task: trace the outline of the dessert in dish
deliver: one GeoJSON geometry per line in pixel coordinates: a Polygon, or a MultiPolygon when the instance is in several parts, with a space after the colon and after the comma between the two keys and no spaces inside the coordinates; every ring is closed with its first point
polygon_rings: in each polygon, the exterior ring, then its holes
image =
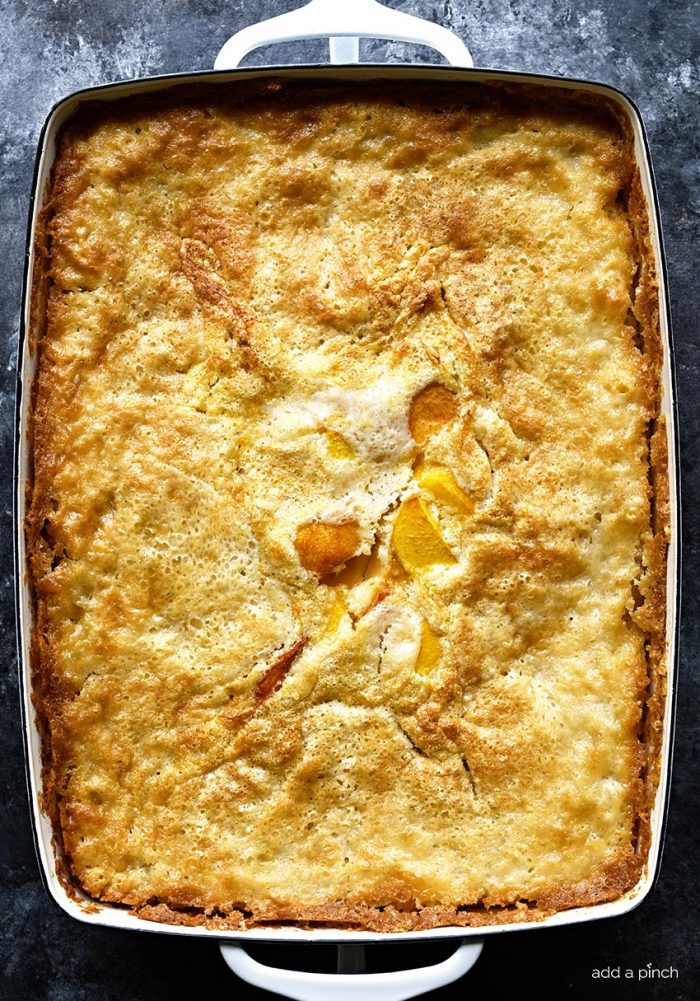
{"type": "Polygon", "coordinates": [[[84,107],[63,129],[46,210],[34,335],[38,359],[32,414],[33,471],[26,524],[34,602],[33,671],[44,749],[44,795],[71,878],[95,899],[129,905],[145,918],[235,928],[284,922],[389,930],[536,919],[556,910],[613,899],[636,884],[646,860],[649,803],[656,776],[663,675],[665,554],[668,518],[654,266],[629,129],[609,104],[570,91],[471,84],[323,85],[238,82],[84,107]]]}

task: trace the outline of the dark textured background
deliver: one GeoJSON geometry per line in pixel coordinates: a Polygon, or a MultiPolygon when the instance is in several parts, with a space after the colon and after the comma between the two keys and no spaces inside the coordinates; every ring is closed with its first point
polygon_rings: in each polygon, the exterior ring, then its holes
{"type": "MultiPolygon", "coordinates": [[[[470,45],[477,65],[576,76],[608,82],[626,91],[639,105],[650,136],[665,234],[676,347],[684,492],[684,607],[675,763],[668,833],[660,879],[650,898],[629,916],[566,929],[508,934],[489,939],[483,957],[466,979],[433,995],[437,998],[516,994],[529,987],[543,997],[688,1000],[700,997],[698,834],[700,795],[698,773],[700,686],[696,662],[700,644],[696,615],[699,579],[697,501],[699,417],[696,249],[700,206],[700,144],[696,119],[700,86],[700,7],[691,0],[445,0],[392,0],[392,5],[450,26],[470,45]],[[650,964],[679,970],[673,981],[593,981],[592,968],[610,965],[637,969],[650,964]]],[[[233,979],[212,942],[94,929],[73,922],[48,901],[40,880],[29,826],[16,678],[11,545],[11,469],[15,360],[27,210],[37,135],[49,108],[60,97],[88,85],[137,76],[211,67],[216,52],[230,34],[247,24],[290,9],[295,3],[229,0],[0,0],[0,40],[2,44],[0,153],[3,194],[0,209],[2,339],[0,343],[0,423],[3,452],[0,617],[3,658],[0,751],[2,778],[2,924],[0,952],[0,998],[54,1001],[176,999],[216,992],[244,998],[272,998],[233,979]]],[[[444,946],[409,946],[373,950],[371,963],[421,965],[446,955],[444,946]]],[[[324,58],[320,42],[266,50],[247,58],[250,63],[324,58]]],[[[427,52],[401,44],[370,46],[375,59],[428,59],[427,52]]],[[[287,950],[261,947],[256,954],[281,963],[294,961],[287,950]]],[[[309,968],[331,961],[328,949],[306,950],[309,968]]]]}

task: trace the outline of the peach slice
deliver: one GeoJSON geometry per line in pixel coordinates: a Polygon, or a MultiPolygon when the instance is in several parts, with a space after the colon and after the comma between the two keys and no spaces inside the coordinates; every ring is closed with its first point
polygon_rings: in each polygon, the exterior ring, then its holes
{"type": "Polygon", "coordinates": [[[458,485],[452,471],[446,467],[435,464],[421,464],[416,469],[416,479],[420,486],[439,500],[456,509],[465,513],[471,513],[474,508],[473,502],[458,485]]]}
{"type": "Polygon", "coordinates": [[[382,564],[380,554],[381,543],[379,538],[375,538],[369,554],[362,553],[354,556],[346,562],[344,568],[323,582],[329,585],[334,586],[342,586],[352,588],[369,578],[377,576],[381,569],[382,564]]]}
{"type": "Polygon", "coordinates": [[[336,574],[326,583],[344,586],[352,588],[364,580],[367,575],[370,559],[370,554],[358,554],[347,561],[345,567],[336,574]]]}
{"type": "Polygon", "coordinates": [[[417,444],[422,445],[442,427],[456,418],[458,410],[458,404],[456,396],[440,383],[433,383],[421,390],[413,399],[410,406],[408,419],[410,432],[417,444]]]}
{"type": "Polygon", "coordinates": [[[396,519],[392,536],[392,543],[397,556],[404,569],[410,574],[418,572],[436,564],[452,564],[457,562],[451,551],[442,538],[438,524],[425,503],[420,497],[412,496],[403,502],[396,519]]]}
{"type": "Polygon", "coordinates": [[[415,666],[416,672],[423,675],[431,673],[438,663],[442,653],[442,646],[439,639],[432,630],[427,620],[423,619],[422,624],[421,642],[418,655],[415,666]]]}
{"type": "Polygon", "coordinates": [[[349,460],[355,458],[355,451],[348,441],[338,432],[333,430],[327,429],[325,433],[330,454],[334,459],[349,460]]]}
{"type": "Polygon", "coordinates": [[[355,555],[360,542],[359,528],[354,520],[339,523],[323,522],[313,522],[300,526],[296,533],[295,544],[302,566],[306,569],[322,577],[339,568],[355,555]]]}
{"type": "Polygon", "coordinates": [[[335,632],[347,610],[347,606],[340,594],[335,593],[334,598],[326,624],[325,629],[325,634],[331,634],[335,632]]]}

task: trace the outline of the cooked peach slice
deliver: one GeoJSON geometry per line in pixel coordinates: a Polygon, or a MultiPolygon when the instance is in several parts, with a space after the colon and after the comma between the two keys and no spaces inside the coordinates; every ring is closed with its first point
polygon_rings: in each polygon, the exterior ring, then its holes
{"type": "Polygon", "coordinates": [[[458,408],[457,397],[443,385],[439,383],[433,383],[421,390],[412,400],[409,411],[409,428],[412,436],[418,445],[422,445],[443,426],[451,422],[457,416],[458,408]]]}
{"type": "Polygon", "coordinates": [[[336,592],[334,598],[326,624],[325,629],[325,634],[331,634],[335,632],[347,610],[347,606],[341,595],[336,592]]]}
{"type": "Polygon", "coordinates": [[[348,521],[340,523],[322,522],[312,522],[302,526],[298,529],[294,543],[302,565],[306,569],[317,574],[321,577],[339,568],[355,555],[360,542],[359,530],[356,521],[348,521]]]}
{"type": "Polygon", "coordinates": [[[439,500],[460,511],[467,513],[472,513],[474,507],[473,503],[459,486],[451,470],[443,466],[435,464],[421,464],[416,469],[416,479],[420,486],[439,500]]]}
{"type": "Polygon", "coordinates": [[[362,553],[352,557],[346,563],[343,569],[334,574],[323,583],[331,585],[337,585],[352,588],[369,578],[376,576],[381,568],[380,547],[380,539],[376,537],[369,554],[362,553]]]}
{"type": "Polygon", "coordinates": [[[345,567],[336,574],[326,583],[351,587],[355,586],[365,579],[370,561],[370,554],[360,554],[353,557],[347,561],[345,567]]]}
{"type": "Polygon", "coordinates": [[[440,641],[431,628],[427,620],[423,619],[422,624],[421,642],[418,655],[415,666],[415,670],[420,674],[427,675],[436,667],[440,659],[442,652],[442,647],[440,641]]]}
{"type": "Polygon", "coordinates": [[[397,556],[404,569],[409,573],[414,573],[436,564],[449,564],[457,561],[441,536],[438,524],[421,497],[413,496],[403,502],[395,522],[392,537],[393,546],[397,556]]]}
{"type": "Polygon", "coordinates": [[[330,454],[333,458],[343,460],[349,460],[355,458],[355,451],[348,441],[338,432],[333,430],[327,429],[325,433],[330,454]]]}

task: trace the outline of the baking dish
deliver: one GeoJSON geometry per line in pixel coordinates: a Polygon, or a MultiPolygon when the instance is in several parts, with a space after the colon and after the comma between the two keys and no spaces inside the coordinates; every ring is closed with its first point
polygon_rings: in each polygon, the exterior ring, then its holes
{"type": "MultiPolygon", "coordinates": [[[[16,545],[18,614],[30,783],[38,850],[50,894],[65,910],[84,921],[111,926],[222,938],[267,941],[383,941],[428,938],[469,938],[471,943],[423,981],[414,971],[402,987],[400,976],[391,975],[389,987],[409,992],[382,995],[405,998],[458,976],[476,957],[478,936],[523,926],[512,924],[482,929],[446,928],[431,931],[384,935],[323,929],[308,931],[287,928],[260,929],[244,933],[155,925],[141,921],[119,907],[83,900],[77,891],[70,892],[57,874],[51,828],[39,805],[39,738],[29,694],[28,640],[31,620],[31,608],[24,578],[24,553],[22,535],[24,488],[30,461],[26,440],[27,417],[34,362],[26,333],[30,328],[30,298],[35,232],[54,155],[56,135],[62,124],[85,100],[112,100],[130,94],[151,92],[188,81],[260,78],[271,70],[231,70],[245,53],[256,46],[284,38],[330,35],[333,61],[353,61],[358,55],[357,35],[388,36],[431,44],[451,60],[469,66],[472,62],[464,45],[444,29],[400,16],[368,0],[342,10],[324,0],[314,0],[306,8],[239,33],[222,50],[215,66],[221,72],[155,78],[81,91],[56,105],[42,131],[30,228],[18,393],[16,545]]],[[[665,347],[663,375],[663,408],[669,435],[672,540],[669,556],[667,643],[668,680],[664,732],[662,773],[652,818],[652,840],[645,878],[627,895],[611,903],[559,913],[538,923],[539,927],[623,913],[639,902],[651,887],[660,852],[665,796],[670,766],[677,593],[677,504],[675,430],[670,338],[665,295],[660,233],[656,216],[653,184],[642,125],[635,107],[621,94],[601,85],[508,73],[444,67],[352,67],[332,68],[304,67],[274,71],[276,76],[327,78],[338,80],[383,79],[500,80],[574,89],[604,95],[614,100],[632,122],[642,183],[650,208],[651,236],[659,268],[661,331],[665,347]]],[[[261,985],[270,986],[272,971],[263,975],[239,949],[228,945],[225,954],[228,962],[251,981],[257,975],[261,985]]],[[[288,993],[301,975],[289,975],[274,988],[288,993]]],[[[351,992],[368,988],[355,977],[348,984],[351,992]]],[[[340,993],[343,982],[334,979],[333,990],[340,993]]],[[[387,981],[371,980],[378,990],[387,981]]],[[[309,992],[289,996],[311,997],[309,992]]]]}

